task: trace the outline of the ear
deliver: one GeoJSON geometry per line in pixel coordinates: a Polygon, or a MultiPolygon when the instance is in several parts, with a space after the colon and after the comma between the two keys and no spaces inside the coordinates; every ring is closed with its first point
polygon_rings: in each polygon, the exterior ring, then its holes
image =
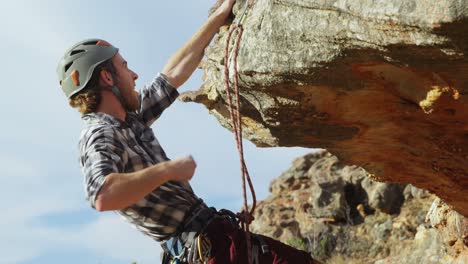
{"type": "Polygon", "coordinates": [[[115,86],[114,85],[114,81],[112,76],[108,71],[103,69],[100,73],[100,78],[99,82],[100,86],[107,87],[115,86]]]}

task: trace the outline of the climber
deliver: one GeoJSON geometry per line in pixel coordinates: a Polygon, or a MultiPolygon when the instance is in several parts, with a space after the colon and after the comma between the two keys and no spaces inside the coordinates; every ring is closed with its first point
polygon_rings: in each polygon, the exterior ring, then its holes
{"type": "MultiPolygon", "coordinates": [[[[99,211],[114,210],[147,236],[163,243],[164,253],[163,264],[176,260],[180,263],[198,263],[198,261],[210,263],[248,263],[246,253],[245,234],[239,226],[239,216],[225,210],[218,211],[209,207],[195,195],[189,183],[197,165],[191,156],[170,160],[156,138],[150,126],[178,96],[177,90],[192,74],[204,55],[204,50],[219,29],[226,21],[236,0],[224,0],[194,36],[174,55],[153,81],[138,92],[133,89],[138,75],[130,69],[116,47],[101,39],[90,39],[79,42],[66,52],[60,61],[57,70],[61,87],[71,106],[78,109],[85,124],[79,140],[80,163],[85,180],[86,196],[92,207],[99,211]]],[[[314,263],[310,255],[264,236],[252,235],[252,255],[256,263],[314,263]]]]}

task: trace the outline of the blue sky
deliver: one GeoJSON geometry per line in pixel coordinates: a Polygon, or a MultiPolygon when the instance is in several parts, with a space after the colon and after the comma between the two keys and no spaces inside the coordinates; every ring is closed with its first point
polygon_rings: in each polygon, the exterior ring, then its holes
{"type": "MultiPolygon", "coordinates": [[[[58,60],[64,51],[78,40],[93,37],[104,38],[119,47],[130,68],[138,73],[137,87],[141,87],[152,79],[174,52],[183,45],[206,19],[208,10],[214,2],[206,0],[138,1],[116,1],[2,0],[0,4],[0,41],[1,109],[2,116],[0,134],[0,158],[1,174],[0,207],[2,214],[0,221],[0,263],[94,264],[147,263],[159,263],[160,248],[158,244],[140,234],[112,212],[100,213],[93,211],[85,201],[82,180],[78,164],[77,143],[82,123],[77,111],[70,108],[59,87],[55,71],[58,60]]],[[[197,171],[191,183],[196,191],[209,205],[237,210],[241,207],[241,185],[239,164],[233,135],[219,125],[202,105],[176,102],[152,127],[170,158],[192,153],[198,164],[197,171]]],[[[245,141],[245,155],[259,198],[266,198],[270,181],[289,167],[293,159],[310,151],[306,149],[291,148],[260,149],[245,141]]],[[[197,72],[180,90],[185,91],[198,89],[201,84],[201,73],[197,72]]]]}

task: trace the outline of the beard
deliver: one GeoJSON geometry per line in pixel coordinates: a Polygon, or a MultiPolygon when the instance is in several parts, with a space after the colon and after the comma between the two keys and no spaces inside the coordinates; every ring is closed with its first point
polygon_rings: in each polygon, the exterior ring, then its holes
{"type": "Polygon", "coordinates": [[[130,112],[134,112],[140,109],[140,103],[139,94],[134,89],[134,87],[130,89],[121,88],[120,85],[121,85],[121,81],[119,77],[115,75],[114,79],[115,81],[115,85],[119,90],[121,97],[121,103],[125,110],[125,111],[130,112]]]}
{"type": "Polygon", "coordinates": [[[124,108],[129,112],[133,112],[139,110],[140,106],[139,94],[136,91],[132,90],[131,93],[127,94],[126,93],[123,97],[124,103],[124,108]]]}

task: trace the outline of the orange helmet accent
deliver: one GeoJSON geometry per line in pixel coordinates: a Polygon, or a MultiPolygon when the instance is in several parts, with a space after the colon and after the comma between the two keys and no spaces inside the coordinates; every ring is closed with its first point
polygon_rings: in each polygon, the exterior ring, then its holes
{"type": "Polygon", "coordinates": [[[71,73],[71,77],[73,81],[76,86],[79,86],[80,82],[79,81],[79,72],[76,70],[75,70],[71,73]]]}
{"type": "Polygon", "coordinates": [[[110,47],[111,45],[111,44],[105,41],[101,40],[99,40],[96,44],[96,45],[101,46],[105,46],[110,47]]]}

